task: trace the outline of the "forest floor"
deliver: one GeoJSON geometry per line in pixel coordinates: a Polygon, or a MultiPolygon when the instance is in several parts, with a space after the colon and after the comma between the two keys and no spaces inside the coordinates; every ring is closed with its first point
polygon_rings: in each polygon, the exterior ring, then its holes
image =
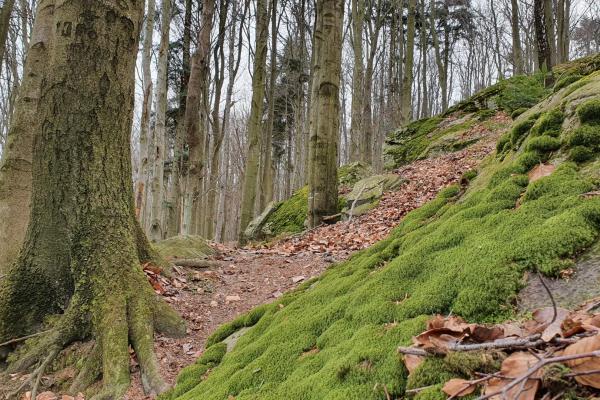
{"type": "MultiPolygon", "coordinates": [[[[460,151],[414,162],[395,171],[406,181],[397,190],[386,193],[376,208],[365,214],[351,220],[320,227],[295,236],[265,244],[239,249],[229,246],[213,245],[217,253],[209,259],[216,262],[208,268],[194,269],[177,267],[174,277],[168,281],[164,280],[166,298],[188,322],[188,337],[181,339],[170,339],[158,335],[155,345],[163,376],[172,384],[180,370],[193,362],[202,354],[206,340],[219,325],[227,322],[261,304],[273,301],[306,280],[318,275],[333,263],[345,260],[356,251],[363,249],[386,237],[407,213],[434,198],[440,190],[459,181],[464,173],[477,167],[483,159],[494,151],[497,138],[502,132],[488,132],[480,142],[460,151]]],[[[130,400],[139,400],[148,398],[143,394],[139,375],[136,371],[133,384],[126,397],[130,400]]],[[[509,120],[508,116],[500,114],[494,118],[509,120]]]]}
{"type": "MultiPolygon", "coordinates": [[[[173,339],[157,335],[155,342],[155,350],[160,364],[162,376],[172,385],[181,369],[193,363],[202,353],[208,337],[221,325],[261,304],[274,301],[306,280],[320,274],[332,264],[346,259],[355,252],[365,248],[386,237],[407,213],[434,198],[439,191],[451,184],[459,182],[464,173],[477,167],[483,159],[494,151],[497,138],[503,131],[469,132],[484,137],[479,142],[463,150],[415,162],[393,171],[406,181],[397,189],[384,194],[377,207],[365,214],[351,220],[321,227],[290,237],[240,249],[234,246],[211,244],[216,253],[208,258],[207,268],[175,267],[172,277],[166,278],[146,270],[150,280],[169,303],[181,314],[188,324],[188,334],[185,338],[173,339]]],[[[143,392],[137,363],[132,355],[131,365],[133,381],[125,399],[131,400],[147,399],[143,392]]],[[[48,376],[41,381],[47,391],[38,395],[38,400],[72,400],[70,396],[60,396],[52,392],[56,377],[48,376]]],[[[510,120],[505,114],[499,114],[493,117],[505,123],[510,120]]],[[[24,380],[27,375],[11,376],[14,383],[24,380]]],[[[23,400],[31,400],[26,394],[23,400]]],[[[55,375],[65,374],[64,370],[55,375]]]]}

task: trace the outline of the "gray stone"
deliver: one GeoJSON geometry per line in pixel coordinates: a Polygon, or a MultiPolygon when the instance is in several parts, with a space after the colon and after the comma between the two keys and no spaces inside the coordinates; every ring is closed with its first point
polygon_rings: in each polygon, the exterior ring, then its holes
{"type": "Polygon", "coordinates": [[[259,240],[263,239],[263,228],[265,224],[269,218],[279,207],[282,203],[270,202],[262,213],[257,217],[251,221],[244,232],[245,237],[249,240],[259,240]]]}

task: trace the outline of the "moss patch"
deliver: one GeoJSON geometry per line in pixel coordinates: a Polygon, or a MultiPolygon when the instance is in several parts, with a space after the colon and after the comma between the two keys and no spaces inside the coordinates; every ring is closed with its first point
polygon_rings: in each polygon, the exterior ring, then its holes
{"type": "Polygon", "coordinates": [[[167,259],[188,258],[203,258],[213,253],[212,248],[207,243],[205,239],[199,236],[187,235],[181,235],[164,240],[153,244],[154,248],[158,251],[161,256],[167,259]]]}
{"type": "Polygon", "coordinates": [[[308,210],[308,187],[304,187],[293,194],[291,198],[282,202],[274,213],[270,216],[265,224],[264,231],[268,232],[272,236],[279,236],[283,234],[292,234],[302,232],[305,228],[305,222],[308,210]]]}

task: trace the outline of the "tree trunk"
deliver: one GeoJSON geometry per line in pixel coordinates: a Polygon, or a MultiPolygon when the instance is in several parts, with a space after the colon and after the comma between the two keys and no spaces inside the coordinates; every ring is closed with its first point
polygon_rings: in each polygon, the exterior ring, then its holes
{"type": "Polygon", "coordinates": [[[166,133],[166,122],[168,89],[167,85],[169,37],[171,17],[171,0],[162,0],[161,23],[161,41],[158,60],[156,108],[156,123],[154,131],[154,142],[152,159],[153,163],[152,186],[151,184],[152,202],[149,236],[152,241],[158,241],[164,239],[163,213],[164,207],[163,190],[164,182],[164,161],[166,133]]]}
{"type": "Polygon", "coordinates": [[[534,0],[534,18],[535,34],[537,46],[538,65],[541,70],[544,70],[551,73],[553,66],[552,58],[553,60],[548,34],[548,27],[546,26],[545,9],[545,4],[546,0],[534,0]]]}
{"type": "Polygon", "coordinates": [[[169,211],[167,227],[168,231],[167,236],[170,237],[178,235],[181,231],[182,225],[182,195],[181,187],[182,173],[184,169],[183,160],[184,134],[184,127],[185,107],[187,96],[187,87],[190,75],[190,54],[192,11],[192,0],[185,0],[184,29],[182,41],[182,73],[179,91],[179,104],[173,154],[173,162],[171,168],[171,184],[168,203],[169,203],[169,211]]]}
{"type": "Polygon", "coordinates": [[[403,78],[403,82],[401,103],[401,107],[400,111],[403,125],[409,123],[412,119],[412,94],[414,57],[414,48],[416,24],[416,0],[408,0],[407,38],[406,41],[406,53],[405,70],[403,78]]]}
{"type": "Polygon", "coordinates": [[[8,133],[7,142],[0,165],[0,222],[0,275],[4,274],[16,259],[26,233],[27,225],[29,221],[32,177],[31,173],[32,153],[34,137],[41,127],[37,112],[37,107],[40,97],[40,88],[46,72],[48,56],[52,48],[54,0],[41,0],[37,6],[36,21],[32,33],[31,46],[27,53],[27,57],[24,69],[24,75],[16,105],[15,113],[8,133]]]}
{"type": "Polygon", "coordinates": [[[259,209],[263,210],[269,202],[273,201],[273,180],[275,171],[272,156],[275,110],[275,88],[277,77],[277,32],[278,28],[277,19],[277,0],[271,0],[271,45],[269,87],[267,117],[267,126],[264,131],[262,177],[261,182],[260,205],[259,209]]]}
{"type": "Polygon", "coordinates": [[[6,45],[10,23],[11,16],[14,6],[15,0],[5,0],[4,3],[0,9],[0,67],[3,61],[6,45]]]}
{"type": "Polygon", "coordinates": [[[363,115],[364,107],[363,103],[365,86],[364,81],[363,50],[363,29],[365,10],[364,0],[352,0],[352,44],[354,56],[352,83],[351,125],[350,142],[350,162],[361,160],[361,146],[363,134],[363,115]]]}
{"type": "Polygon", "coordinates": [[[185,213],[184,231],[189,234],[198,234],[200,221],[202,178],[204,163],[205,153],[207,106],[208,101],[205,97],[208,82],[210,50],[210,38],[213,25],[213,18],[215,10],[215,0],[204,0],[202,11],[202,24],[198,38],[198,47],[191,60],[191,69],[185,110],[184,125],[189,153],[189,160],[188,183],[186,190],[185,206],[187,209],[185,213]]]}
{"type": "Polygon", "coordinates": [[[314,34],[314,42],[315,54],[313,65],[312,103],[310,110],[310,131],[308,217],[308,224],[310,228],[318,226],[323,222],[323,218],[337,213],[338,207],[337,156],[338,149],[340,104],[339,99],[341,64],[343,15],[343,0],[317,0],[316,27],[314,34]]]}
{"type": "MultiPolygon", "coordinates": [[[[144,387],[148,393],[158,393],[167,388],[158,372],[158,366],[153,350],[153,333],[155,329],[181,335],[186,333],[182,321],[151,289],[140,266],[140,256],[150,255],[151,250],[135,218],[131,177],[130,137],[133,108],[135,58],[144,3],[132,0],[94,2],[75,0],[63,3],[54,10],[53,27],[57,33],[48,60],[52,60],[43,83],[37,112],[41,128],[34,144],[32,172],[33,177],[31,218],[24,244],[17,262],[0,285],[0,341],[31,332],[50,314],[63,312],[50,331],[24,355],[8,367],[10,371],[20,371],[43,359],[49,362],[65,346],[77,339],[96,338],[97,350],[85,356],[84,363],[102,364],[103,388],[97,399],[121,398],[129,385],[129,343],[135,350],[140,366],[144,387]]],[[[88,383],[76,378],[75,393],[88,383]]]]}
{"type": "Polygon", "coordinates": [[[242,194],[241,213],[239,240],[240,244],[245,243],[244,231],[253,218],[256,202],[256,186],[258,182],[259,159],[260,153],[260,137],[262,128],[263,103],[265,90],[268,28],[268,13],[266,0],[256,0],[257,19],[256,23],[255,54],[253,70],[252,87],[252,96],[250,113],[247,130],[248,138],[248,148],[246,160],[242,194]]]}
{"type": "Polygon", "coordinates": [[[151,63],[155,14],[155,0],[148,0],[142,52],[142,78],[143,94],[142,113],[140,125],[140,136],[139,141],[140,161],[138,175],[138,180],[136,198],[137,202],[136,207],[142,226],[145,231],[149,226],[151,210],[148,204],[149,195],[149,188],[151,176],[151,166],[149,150],[153,147],[152,142],[152,132],[150,128],[150,118],[152,110],[153,86],[151,70],[151,63]]]}
{"type": "Polygon", "coordinates": [[[523,58],[521,43],[519,23],[519,13],[518,0],[511,0],[511,23],[512,37],[513,55],[513,59],[514,75],[520,75],[524,73],[523,58]]]}
{"type": "Polygon", "coordinates": [[[442,112],[446,111],[448,107],[448,89],[447,68],[442,57],[439,40],[439,37],[436,26],[436,10],[435,3],[432,3],[430,15],[430,26],[435,56],[435,59],[438,71],[439,82],[441,94],[441,100],[442,112]]]}
{"type": "MultiPolygon", "coordinates": [[[[557,59],[556,31],[555,27],[554,14],[554,0],[544,0],[543,8],[544,12],[544,18],[546,33],[547,40],[549,47],[550,58],[550,62],[552,67],[556,65],[557,59]]],[[[549,68],[550,71],[553,68],[549,68]]]]}
{"type": "Polygon", "coordinates": [[[428,43],[425,14],[425,0],[422,0],[420,7],[420,40],[422,68],[422,77],[421,81],[422,87],[422,97],[421,118],[425,118],[429,116],[429,102],[428,98],[427,77],[427,51],[428,43]]]}

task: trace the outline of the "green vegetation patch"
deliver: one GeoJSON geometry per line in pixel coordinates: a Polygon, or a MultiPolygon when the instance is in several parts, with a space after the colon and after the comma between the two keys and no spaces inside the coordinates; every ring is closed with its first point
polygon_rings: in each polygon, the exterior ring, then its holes
{"type": "Polygon", "coordinates": [[[205,239],[199,236],[189,235],[180,235],[153,244],[153,246],[159,253],[163,257],[167,259],[188,258],[203,258],[213,253],[213,249],[208,245],[205,239]]]}
{"type": "Polygon", "coordinates": [[[396,350],[397,346],[409,344],[412,336],[421,332],[431,314],[452,312],[474,322],[497,321],[514,314],[512,302],[522,285],[523,273],[527,270],[538,270],[554,276],[571,260],[599,239],[600,231],[600,198],[580,196],[597,188],[598,182],[581,171],[576,163],[564,162],[550,175],[529,184],[527,174],[530,164],[544,157],[549,146],[539,146],[538,139],[559,140],[545,135],[525,139],[522,147],[533,148],[514,161],[499,164],[497,160],[485,168],[495,171],[485,184],[475,184],[490,173],[482,170],[470,191],[457,201],[462,191],[456,185],[443,190],[436,199],[409,214],[387,239],[357,254],[347,261],[332,267],[318,278],[309,281],[272,304],[263,306],[218,330],[208,343],[214,346],[241,327],[252,326],[239,340],[232,351],[224,355],[220,363],[209,372],[201,368],[175,389],[182,399],[276,399],[386,399],[386,392],[394,398],[403,396],[407,388],[436,385],[418,396],[426,399],[441,398],[439,385],[447,378],[467,373],[469,363],[460,361],[453,364],[435,359],[423,364],[408,380],[406,370],[396,350]]]}
{"type": "Polygon", "coordinates": [[[350,187],[354,186],[357,182],[373,174],[372,168],[368,164],[358,161],[340,167],[338,170],[338,180],[340,185],[350,187]]]}
{"type": "Polygon", "coordinates": [[[282,202],[275,212],[269,217],[264,229],[269,231],[272,236],[278,236],[284,234],[292,234],[302,232],[305,228],[305,221],[307,217],[308,207],[308,187],[306,186],[294,193],[292,197],[282,202]]]}

